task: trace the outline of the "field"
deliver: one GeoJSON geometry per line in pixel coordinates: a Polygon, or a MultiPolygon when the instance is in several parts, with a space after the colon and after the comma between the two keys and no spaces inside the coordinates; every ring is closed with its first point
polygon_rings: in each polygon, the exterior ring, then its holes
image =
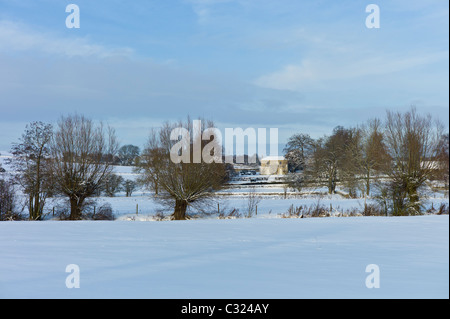
{"type": "Polygon", "coordinates": [[[419,216],[415,217],[359,217],[337,218],[201,220],[152,222],[102,221],[61,222],[57,221],[33,222],[0,222],[0,298],[7,298],[408,298],[449,298],[449,216],[419,216]],[[72,264],[79,266],[80,287],[71,289],[66,288],[66,266],[72,264]],[[372,264],[379,266],[380,288],[366,288],[366,267],[372,264]]]}
{"type": "MultiPolygon", "coordinates": [[[[0,298],[218,298],[289,298],[449,298],[449,217],[433,215],[410,217],[341,217],[345,212],[361,210],[364,204],[364,198],[349,199],[342,194],[327,195],[324,189],[305,190],[301,195],[289,190],[285,196],[282,185],[268,185],[244,186],[239,183],[219,192],[203,215],[190,209],[191,221],[168,221],[170,210],[159,205],[152,194],[140,189],[129,198],[120,193],[115,197],[96,197],[96,208],[106,203],[110,204],[116,221],[58,221],[51,208],[65,203],[62,198],[48,199],[45,221],[0,222],[0,298]],[[290,206],[324,206],[332,213],[328,218],[282,218],[290,206]],[[259,195],[258,210],[249,218],[245,218],[250,192],[259,195]],[[69,265],[76,265],[80,288],[68,288],[66,282],[73,274],[69,265]],[[369,265],[378,267],[379,288],[368,288],[367,282],[373,274],[369,265]],[[219,218],[218,210],[226,214],[236,208],[241,213],[235,218],[219,218]]],[[[448,198],[439,193],[430,193],[424,203],[428,207],[448,203],[448,198]]],[[[117,170],[124,178],[135,179],[131,169],[122,167],[117,170]]]]}

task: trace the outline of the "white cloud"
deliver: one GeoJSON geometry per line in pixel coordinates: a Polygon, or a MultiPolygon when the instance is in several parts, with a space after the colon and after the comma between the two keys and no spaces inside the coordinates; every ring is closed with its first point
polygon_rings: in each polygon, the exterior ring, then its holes
{"type": "Polygon", "coordinates": [[[128,56],[132,54],[133,50],[129,48],[108,48],[104,46],[93,43],[86,38],[76,37],[64,37],[58,36],[49,32],[32,30],[30,27],[3,19],[0,23],[0,52],[29,51],[50,55],[56,55],[68,57],[84,57],[93,56],[103,58],[117,56],[128,56]]]}
{"type": "Polygon", "coordinates": [[[190,4],[191,5],[194,12],[197,16],[197,21],[201,24],[205,24],[211,21],[213,9],[213,7],[221,4],[233,2],[237,1],[235,0],[185,0],[185,2],[190,4]]]}
{"type": "Polygon", "coordinates": [[[340,56],[326,57],[305,58],[298,64],[290,64],[283,67],[282,69],[269,74],[263,75],[256,79],[254,83],[262,87],[281,90],[301,91],[314,85],[330,81],[340,81],[352,79],[358,79],[381,75],[387,75],[421,66],[430,64],[448,59],[448,51],[432,53],[419,54],[412,56],[386,55],[374,55],[354,54],[340,56]]]}

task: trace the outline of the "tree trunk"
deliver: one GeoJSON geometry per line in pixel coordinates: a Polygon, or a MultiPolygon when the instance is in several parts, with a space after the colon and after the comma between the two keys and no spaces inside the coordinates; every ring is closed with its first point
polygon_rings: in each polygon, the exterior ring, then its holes
{"type": "Polygon", "coordinates": [[[328,178],[328,193],[331,194],[333,193],[333,178],[331,174],[330,174],[328,178]]]}
{"type": "Polygon", "coordinates": [[[328,185],[328,190],[329,194],[333,194],[335,193],[337,176],[336,171],[337,170],[333,167],[329,172],[328,185]]]}
{"type": "Polygon", "coordinates": [[[173,219],[176,220],[185,220],[186,218],[187,202],[184,200],[178,200],[178,198],[175,202],[175,207],[174,212],[172,215],[173,219]]]}
{"type": "Polygon", "coordinates": [[[420,205],[419,196],[417,192],[417,188],[414,188],[409,190],[409,195],[408,193],[409,199],[409,203],[411,209],[412,207],[414,214],[418,214],[420,211],[420,205]]]}
{"type": "Polygon", "coordinates": [[[39,154],[37,158],[36,165],[37,170],[36,173],[36,183],[34,193],[34,209],[33,216],[34,220],[39,220],[41,219],[40,212],[40,206],[39,196],[41,192],[41,186],[40,161],[42,150],[42,146],[39,153],[39,154]]]}
{"type": "Polygon", "coordinates": [[[39,194],[33,193],[32,192],[29,196],[29,201],[28,205],[29,213],[29,220],[41,220],[42,216],[42,212],[40,203],[39,199],[39,194]]]}
{"type": "Polygon", "coordinates": [[[29,194],[28,203],[29,216],[29,220],[34,220],[34,204],[33,195],[31,194],[29,194]]]}
{"type": "Polygon", "coordinates": [[[329,194],[333,194],[335,193],[336,185],[336,178],[334,177],[330,177],[328,181],[328,190],[329,194]]]}
{"type": "Polygon", "coordinates": [[[37,193],[33,195],[35,197],[32,199],[34,202],[34,204],[32,208],[32,220],[41,220],[42,218],[42,213],[40,200],[39,196],[39,193],[37,193]]]}
{"type": "Polygon", "coordinates": [[[71,197],[70,200],[70,206],[71,208],[69,220],[80,220],[82,216],[81,208],[84,200],[76,197],[71,197]]]}
{"type": "Polygon", "coordinates": [[[370,196],[370,169],[367,170],[366,181],[366,195],[369,196],[370,196]]]}

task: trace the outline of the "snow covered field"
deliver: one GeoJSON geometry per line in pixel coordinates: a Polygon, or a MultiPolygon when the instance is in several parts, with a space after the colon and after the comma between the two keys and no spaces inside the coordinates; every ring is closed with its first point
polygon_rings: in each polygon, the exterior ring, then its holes
{"type": "MultiPolygon", "coordinates": [[[[64,203],[64,198],[52,198],[47,200],[45,222],[0,222],[0,298],[214,298],[255,298],[449,298],[449,216],[387,217],[364,217],[288,219],[280,218],[289,207],[323,205],[335,214],[353,209],[362,210],[364,198],[350,199],[338,194],[327,195],[325,190],[304,190],[301,195],[288,192],[285,199],[283,185],[276,184],[251,187],[237,184],[221,191],[211,203],[211,212],[216,214],[219,203],[220,210],[228,212],[235,208],[244,216],[248,200],[248,192],[254,192],[261,196],[258,206],[258,213],[251,218],[229,219],[218,219],[217,214],[187,221],[153,221],[162,208],[147,191],[138,189],[131,197],[125,197],[123,192],[114,197],[95,197],[96,207],[109,202],[116,217],[116,221],[58,221],[51,214],[52,208],[64,203]],[[66,271],[66,267],[73,264],[79,266],[80,288],[67,289],[65,280],[73,274],[66,271]],[[366,288],[366,278],[374,274],[366,272],[366,266],[376,264],[379,269],[380,288],[366,288]]],[[[439,192],[430,192],[422,202],[427,207],[448,203],[448,198],[439,192]]],[[[118,167],[116,172],[126,179],[136,179],[130,167],[118,167]]],[[[167,217],[171,212],[170,208],[163,211],[167,217]]],[[[4,154],[0,161],[9,156],[4,154]]]]}
{"type": "Polygon", "coordinates": [[[295,219],[263,218],[224,220],[217,219],[161,222],[101,221],[86,221],[0,222],[0,298],[265,298],[449,298],[449,216],[420,216],[416,217],[364,217],[295,219]],[[376,264],[379,268],[380,288],[366,288],[366,278],[373,274],[365,272],[368,264],[376,264]],[[79,266],[80,288],[66,288],[66,277],[73,275],[65,270],[70,263],[79,266]]]}

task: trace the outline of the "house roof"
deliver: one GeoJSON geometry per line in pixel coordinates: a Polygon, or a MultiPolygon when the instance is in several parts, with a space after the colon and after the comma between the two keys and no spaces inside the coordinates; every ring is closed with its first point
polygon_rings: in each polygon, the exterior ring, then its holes
{"type": "Polygon", "coordinates": [[[268,156],[263,158],[262,157],[261,161],[272,161],[272,160],[274,161],[285,160],[285,157],[283,156],[268,156]]]}

